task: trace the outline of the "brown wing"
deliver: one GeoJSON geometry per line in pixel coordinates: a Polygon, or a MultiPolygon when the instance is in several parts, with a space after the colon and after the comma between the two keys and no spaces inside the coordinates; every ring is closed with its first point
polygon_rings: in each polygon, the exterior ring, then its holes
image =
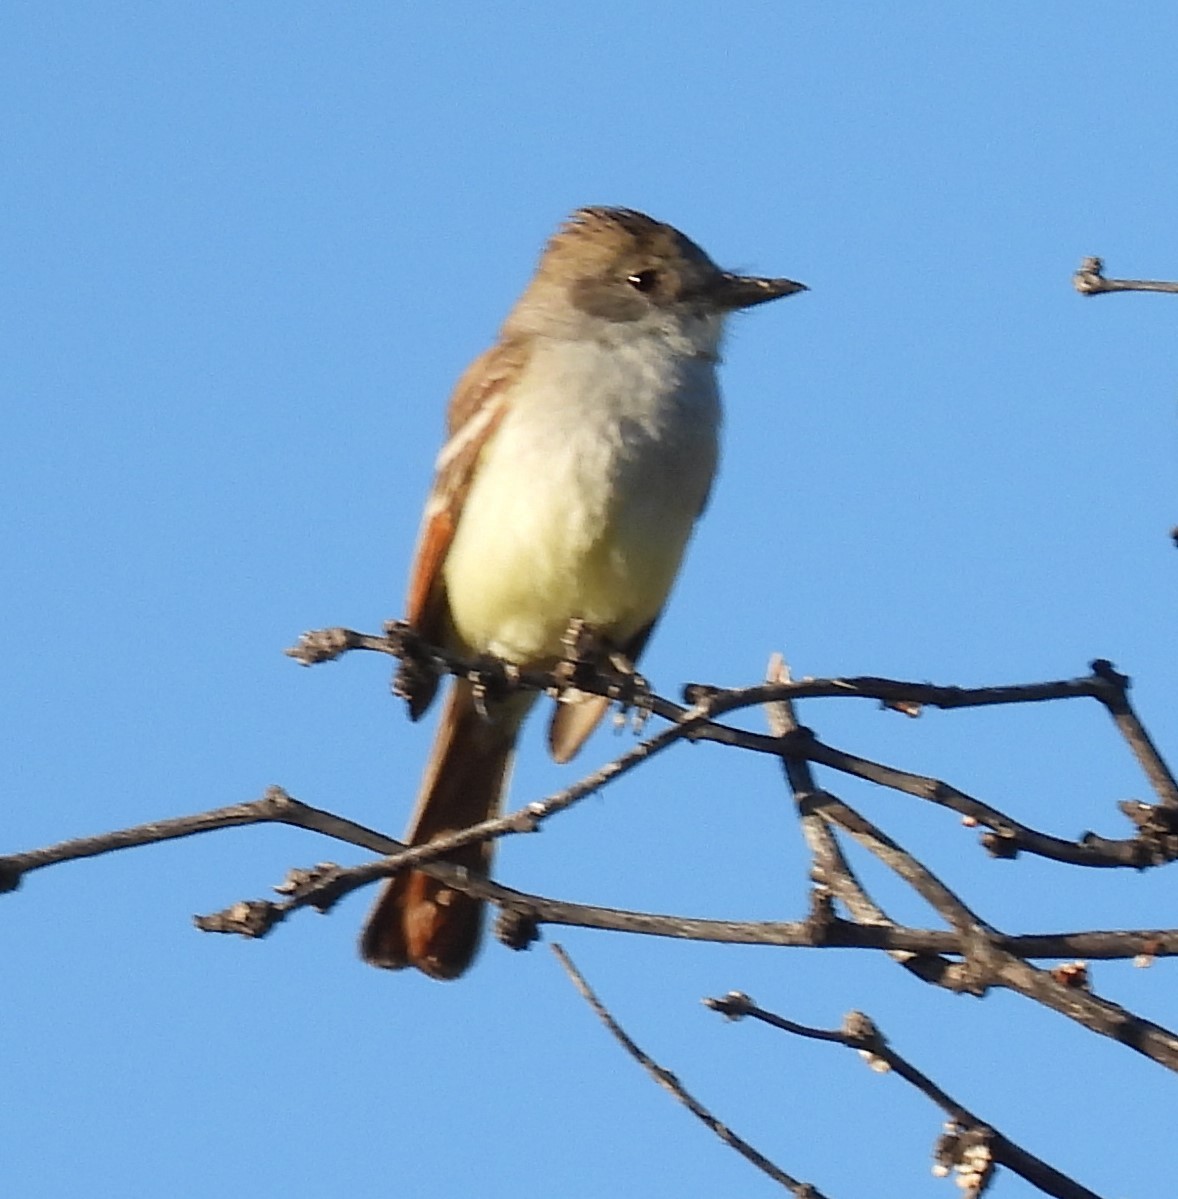
{"type": "Polygon", "coordinates": [[[405,619],[432,644],[441,645],[447,633],[447,605],[441,570],[454,536],[479,457],[505,412],[510,387],[527,361],[528,347],[517,339],[497,343],[473,362],[456,385],[447,414],[448,439],[438,459],[434,481],[427,501],[410,574],[405,619]]]}

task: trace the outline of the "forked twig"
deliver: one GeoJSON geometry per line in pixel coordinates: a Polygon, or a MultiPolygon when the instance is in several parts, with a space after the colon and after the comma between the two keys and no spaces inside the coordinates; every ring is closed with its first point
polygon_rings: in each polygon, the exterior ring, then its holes
{"type": "Polygon", "coordinates": [[[957,1172],[959,1185],[967,1194],[980,1194],[994,1165],[1004,1166],[1056,1199],[1101,1199],[1098,1195],[1015,1143],[948,1094],[891,1047],[870,1018],[859,1012],[848,1013],[841,1030],[818,1029],[794,1022],[762,1008],[741,992],[730,992],[724,996],[703,1000],[705,1006],[731,1019],[750,1017],[793,1035],[839,1044],[857,1050],[875,1071],[892,1072],[923,1093],[949,1116],[952,1124],[937,1146],[938,1173],[957,1172]]]}

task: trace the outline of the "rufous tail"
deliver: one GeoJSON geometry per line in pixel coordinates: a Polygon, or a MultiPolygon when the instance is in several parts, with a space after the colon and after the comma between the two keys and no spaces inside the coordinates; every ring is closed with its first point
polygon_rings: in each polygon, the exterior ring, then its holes
{"type": "MultiPolygon", "coordinates": [[[[406,839],[409,844],[420,844],[497,816],[509,775],[519,725],[534,696],[518,696],[490,708],[486,716],[476,709],[472,683],[457,678],[448,695],[406,839]]],[[[480,943],[484,904],[414,869],[393,876],[385,885],[365,924],[360,941],[361,956],[370,964],[391,970],[412,966],[437,979],[455,979],[468,969],[480,943]]],[[[489,876],[494,842],[487,841],[454,850],[438,860],[464,867],[473,877],[489,876]]]]}

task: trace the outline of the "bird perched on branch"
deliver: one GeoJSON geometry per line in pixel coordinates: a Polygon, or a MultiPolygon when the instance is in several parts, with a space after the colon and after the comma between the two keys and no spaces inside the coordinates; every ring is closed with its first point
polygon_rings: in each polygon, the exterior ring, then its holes
{"type": "MultiPolygon", "coordinates": [[[[430,643],[472,658],[488,654],[519,667],[547,669],[563,658],[566,632],[574,621],[589,634],[599,654],[636,662],[664,606],[694,525],[706,503],[716,468],[721,411],[716,371],[725,319],[734,312],[806,289],[790,279],[745,276],[723,271],[696,244],[672,227],[628,208],[589,207],[576,211],[548,242],[534,276],[502,326],[498,339],[462,376],[450,401],[447,429],[410,574],[407,622],[430,643]]],[[[406,839],[416,845],[488,819],[499,812],[520,727],[537,695],[519,692],[477,704],[472,682],[459,678],[451,686],[406,839]]],[[[362,933],[361,952],[367,962],[392,969],[414,966],[435,978],[454,979],[466,970],[479,946],[483,903],[413,869],[387,881],[362,933]]],[[[550,752],[561,762],[571,759],[605,713],[608,700],[582,695],[557,705],[550,725],[550,752]]],[[[488,841],[452,851],[444,858],[483,878],[489,873],[493,845],[488,841]]],[[[410,698],[416,718],[432,699],[432,685],[410,698]]]]}

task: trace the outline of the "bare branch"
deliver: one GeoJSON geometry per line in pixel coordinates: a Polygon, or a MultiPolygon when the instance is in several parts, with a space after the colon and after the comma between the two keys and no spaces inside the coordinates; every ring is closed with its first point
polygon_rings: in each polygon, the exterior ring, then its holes
{"type": "Polygon", "coordinates": [[[1130,678],[1116,671],[1112,663],[1104,659],[1097,659],[1091,663],[1094,678],[1100,679],[1104,685],[1097,696],[1104,705],[1150,781],[1163,806],[1178,812],[1178,782],[1159,752],[1130,704],[1128,697],[1130,678]]]}
{"type": "MultiPolygon", "coordinates": [[[[808,812],[814,812],[835,823],[876,856],[920,894],[958,933],[967,945],[979,939],[987,942],[995,932],[931,871],[852,807],[827,791],[817,791],[808,796],[802,806],[808,812]]],[[[984,990],[984,969],[974,982],[984,990]]]]}
{"type": "Polygon", "coordinates": [[[292,898],[284,902],[250,901],[196,921],[202,931],[227,932],[256,937],[264,935],[292,911],[309,905],[325,912],[346,894],[410,867],[419,868],[457,889],[484,899],[495,900],[493,883],[468,877],[464,870],[435,860],[457,848],[518,833],[536,832],[541,823],[610,783],[679,740],[691,737],[696,727],[707,721],[706,704],[683,712],[680,722],[645,740],[571,786],[509,814],[460,829],[421,845],[406,847],[394,841],[395,852],[381,860],[350,868],[322,869],[291,886],[292,898]]]}
{"type": "Polygon", "coordinates": [[[98,835],[74,839],[41,849],[0,857],[0,891],[16,889],[25,875],[35,870],[63,862],[244,825],[263,823],[278,823],[304,828],[380,852],[380,843],[387,841],[381,835],[334,814],[300,803],[280,788],[271,786],[260,800],[229,806],[187,816],[163,820],[98,835]]]}
{"type": "Polygon", "coordinates": [[[1100,257],[1089,257],[1082,260],[1080,267],[1073,276],[1073,285],[1080,294],[1088,296],[1127,291],[1178,293],[1178,282],[1141,280],[1109,279],[1103,275],[1104,263],[1100,257]]]}
{"type": "MultiPolygon", "coordinates": [[[[765,704],[770,730],[779,741],[784,771],[799,813],[803,833],[813,856],[811,876],[817,884],[842,902],[859,924],[895,929],[896,925],[871,898],[855,875],[828,823],[809,811],[810,798],[818,793],[807,759],[784,752],[786,738],[796,740],[800,731],[792,698],[782,697],[765,704]]],[[[891,956],[924,981],[956,989],[952,977],[961,969],[938,956],[892,949],[891,956]]],[[[784,686],[790,682],[788,667],[779,653],[770,658],[766,682],[773,686],[784,686]]]]}
{"type": "MultiPolygon", "coordinates": [[[[244,901],[217,915],[197,919],[201,928],[261,937],[294,910],[309,906],[324,911],[353,889],[412,866],[443,880],[455,889],[496,903],[518,926],[505,939],[521,948],[539,923],[577,923],[589,927],[702,940],[815,947],[835,944],[887,950],[928,982],[979,993],[996,984],[1013,989],[1178,1070],[1178,1041],[1172,1033],[1084,990],[1075,975],[1049,974],[1023,960],[1028,956],[1137,956],[1145,960],[1175,952],[1173,931],[1149,930],[1007,936],[985,923],[920,863],[849,806],[815,786],[806,760],[812,758],[887,785],[930,797],[1030,843],[1039,835],[953,788],[825,747],[797,723],[788,702],[802,696],[871,698],[913,715],[926,706],[952,708],[1088,697],[1104,704],[1149,777],[1162,803],[1121,805],[1155,853],[1150,862],[1169,860],[1178,835],[1178,785],[1127,700],[1128,679],[1099,659],[1085,678],[970,690],[869,677],[791,681],[779,669],[768,684],[742,689],[688,688],[689,709],[648,693],[635,696],[632,681],[578,670],[578,663],[557,675],[496,672],[495,664],[463,663],[432,652],[402,626],[391,625],[381,638],[339,629],[306,636],[293,653],[305,662],[323,661],[354,648],[414,658],[477,679],[479,687],[541,687],[558,691],[573,684],[663,714],[672,724],[563,790],[510,814],[412,848],[350,821],[300,803],[275,787],[257,802],[128,829],[0,858],[0,889],[14,889],[26,873],[58,862],[249,823],[276,822],[304,827],[387,856],[350,869],[328,864],[295,871],[281,887],[283,901],[244,901]],[[527,831],[682,739],[708,739],[778,756],[785,764],[815,861],[816,890],[810,915],[803,921],[766,923],[710,921],[592,907],[525,894],[468,874],[437,858],[462,845],[527,831]],[[951,934],[896,926],[866,893],[842,855],[829,824],[838,824],[905,878],[953,927],[951,934]],[[774,703],[772,737],[719,724],[715,717],[756,703],[774,703]],[[834,897],[845,904],[855,922],[840,921],[832,907],[834,897]]],[[[1099,853],[1124,853],[1123,843],[1099,843],[1099,853]]],[[[1070,843],[1054,842],[1047,849],[1077,855],[1070,843]]]]}
{"type": "MultiPolygon", "coordinates": [[[[787,679],[741,688],[721,688],[706,684],[687,684],[683,692],[693,711],[704,707],[712,718],[734,711],[779,700],[824,697],[869,699],[913,713],[924,707],[953,709],[1041,702],[1092,697],[1106,704],[1122,701],[1129,680],[1123,676],[1107,674],[1108,662],[1098,659],[1091,674],[1077,678],[971,688],[868,676],[787,679]]],[[[410,655],[431,661],[440,670],[494,686],[559,693],[569,687],[624,699],[625,680],[607,672],[584,671],[570,679],[569,671],[513,671],[507,679],[495,659],[470,660],[430,645],[403,622],[388,622],[383,635],[366,634],[340,627],[307,632],[285,653],[306,666],[332,660],[351,650],[372,651],[399,658],[410,655]]],[[[682,717],[687,709],[654,695],[651,710],[673,721],[682,717]]]]}
{"type": "Polygon", "coordinates": [[[947,710],[1044,702],[1092,697],[1104,702],[1117,688],[1096,673],[1076,678],[1025,684],[1012,684],[973,688],[864,676],[794,679],[762,684],[745,688],[721,689],[695,684],[684,689],[690,703],[706,695],[712,699],[712,715],[718,716],[736,709],[784,699],[829,698],[855,698],[875,700],[911,715],[919,715],[920,709],[930,707],[947,710]]]}
{"type": "Polygon", "coordinates": [[[554,943],[551,948],[578,991],[617,1041],[651,1076],[658,1084],[678,1099],[726,1144],[733,1148],[769,1177],[791,1192],[799,1199],[824,1199],[823,1194],[810,1184],[799,1182],[777,1166],[718,1120],[684,1088],[674,1074],[659,1065],[628,1036],[598,998],[561,946],[554,943]]]}
{"type": "Polygon", "coordinates": [[[900,876],[955,927],[962,937],[966,967],[965,988],[980,996],[989,986],[1000,985],[1037,1001],[1100,1034],[1112,1038],[1174,1071],[1178,1071],[1178,1037],[1171,1031],[1112,1002],[1089,993],[1084,986],[1062,980],[1032,965],[1002,948],[1003,935],[978,918],[937,877],[859,813],[824,791],[812,797],[812,808],[836,822],[900,876]]]}
{"type": "MultiPolygon", "coordinates": [[[[1139,869],[1178,859],[1178,837],[1162,837],[1153,832],[1119,840],[1106,838],[1087,832],[1077,841],[1070,841],[1037,831],[996,808],[965,793],[943,781],[894,768],[827,745],[814,738],[800,751],[809,761],[939,805],[958,813],[970,824],[982,825],[992,831],[982,837],[982,846],[995,857],[1008,859],[1024,852],[1073,865],[1104,868],[1125,867],[1139,869]]],[[[1158,809],[1138,805],[1152,815],[1158,809]]]]}
{"type": "Polygon", "coordinates": [[[825,1030],[802,1025],[759,1007],[747,995],[732,991],[727,996],[705,999],[703,1005],[733,1020],[748,1016],[793,1035],[840,1044],[858,1051],[875,1070],[894,1072],[940,1107],[951,1119],[950,1137],[942,1137],[938,1149],[938,1162],[946,1168],[953,1167],[964,1184],[972,1175],[979,1179],[972,1193],[979,1194],[988,1180],[988,1163],[1006,1167],[1048,1195],[1061,1199],[1101,1199],[1098,1195],[1022,1148],[944,1091],[891,1047],[868,1016],[858,1012],[849,1013],[840,1030],[825,1030]]]}
{"type": "Polygon", "coordinates": [[[1089,676],[1038,683],[965,688],[867,676],[825,679],[790,680],[787,675],[754,687],[725,689],[693,683],[684,688],[688,709],[642,689],[635,695],[632,682],[579,661],[575,670],[505,672],[503,665],[492,660],[471,661],[426,644],[407,624],[388,622],[381,637],[338,628],[307,632],[286,653],[307,666],[334,659],[353,649],[378,652],[468,678],[484,688],[535,690],[557,695],[572,687],[632,704],[688,728],[680,735],[777,755],[783,752],[779,737],[761,736],[720,724],[716,718],[744,708],[794,699],[831,697],[872,699],[914,717],[925,707],[953,709],[1094,697],[1108,710],[1132,750],[1163,805],[1178,810],[1178,783],[1128,702],[1129,680],[1104,659],[1093,660],[1089,676]]]}
{"type": "MultiPolygon", "coordinates": [[[[0,874],[17,886],[22,875],[49,865],[223,829],[262,823],[279,823],[306,829],[389,857],[354,869],[369,882],[411,862],[458,890],[492,902],[504,910],[526,914],[536,922],[705,942],[802,948],[843,947],[926,955],[963,952],[960,939],[955,932],[905,927],[886,921],[849,922],[832,915],[821,920],[740,922],[631,911],[583,904],[519,891],[495,882],[468,877],[459,869],[428,856],[445,852],[450,843],[441,841],[415,848],[413,857],[404,856],[408,847],[388,836],[301,802],[275,786],[260,800],[60,843],[54,846],[0,858],[0,874]]],[[[1178,956],[1178,929],[1063,932],[998,937],[1000,946],[1020,956],[1047,959],[1128,959],[1178,956]]],[[[326,912],[340,896],[339,884],[350,872],[329,864],[292,872],[295,882],[279,888],[292,897],[284,901],[241,901],[215,916],[197,918],[201,929],[261,937],[293,911],[305,906],[326,912]]],[[[819,817],[814,818],[829,837],[829,831],[819,817]]],[[[502,822],[509,831],[512,816],[502,822]]]]}

